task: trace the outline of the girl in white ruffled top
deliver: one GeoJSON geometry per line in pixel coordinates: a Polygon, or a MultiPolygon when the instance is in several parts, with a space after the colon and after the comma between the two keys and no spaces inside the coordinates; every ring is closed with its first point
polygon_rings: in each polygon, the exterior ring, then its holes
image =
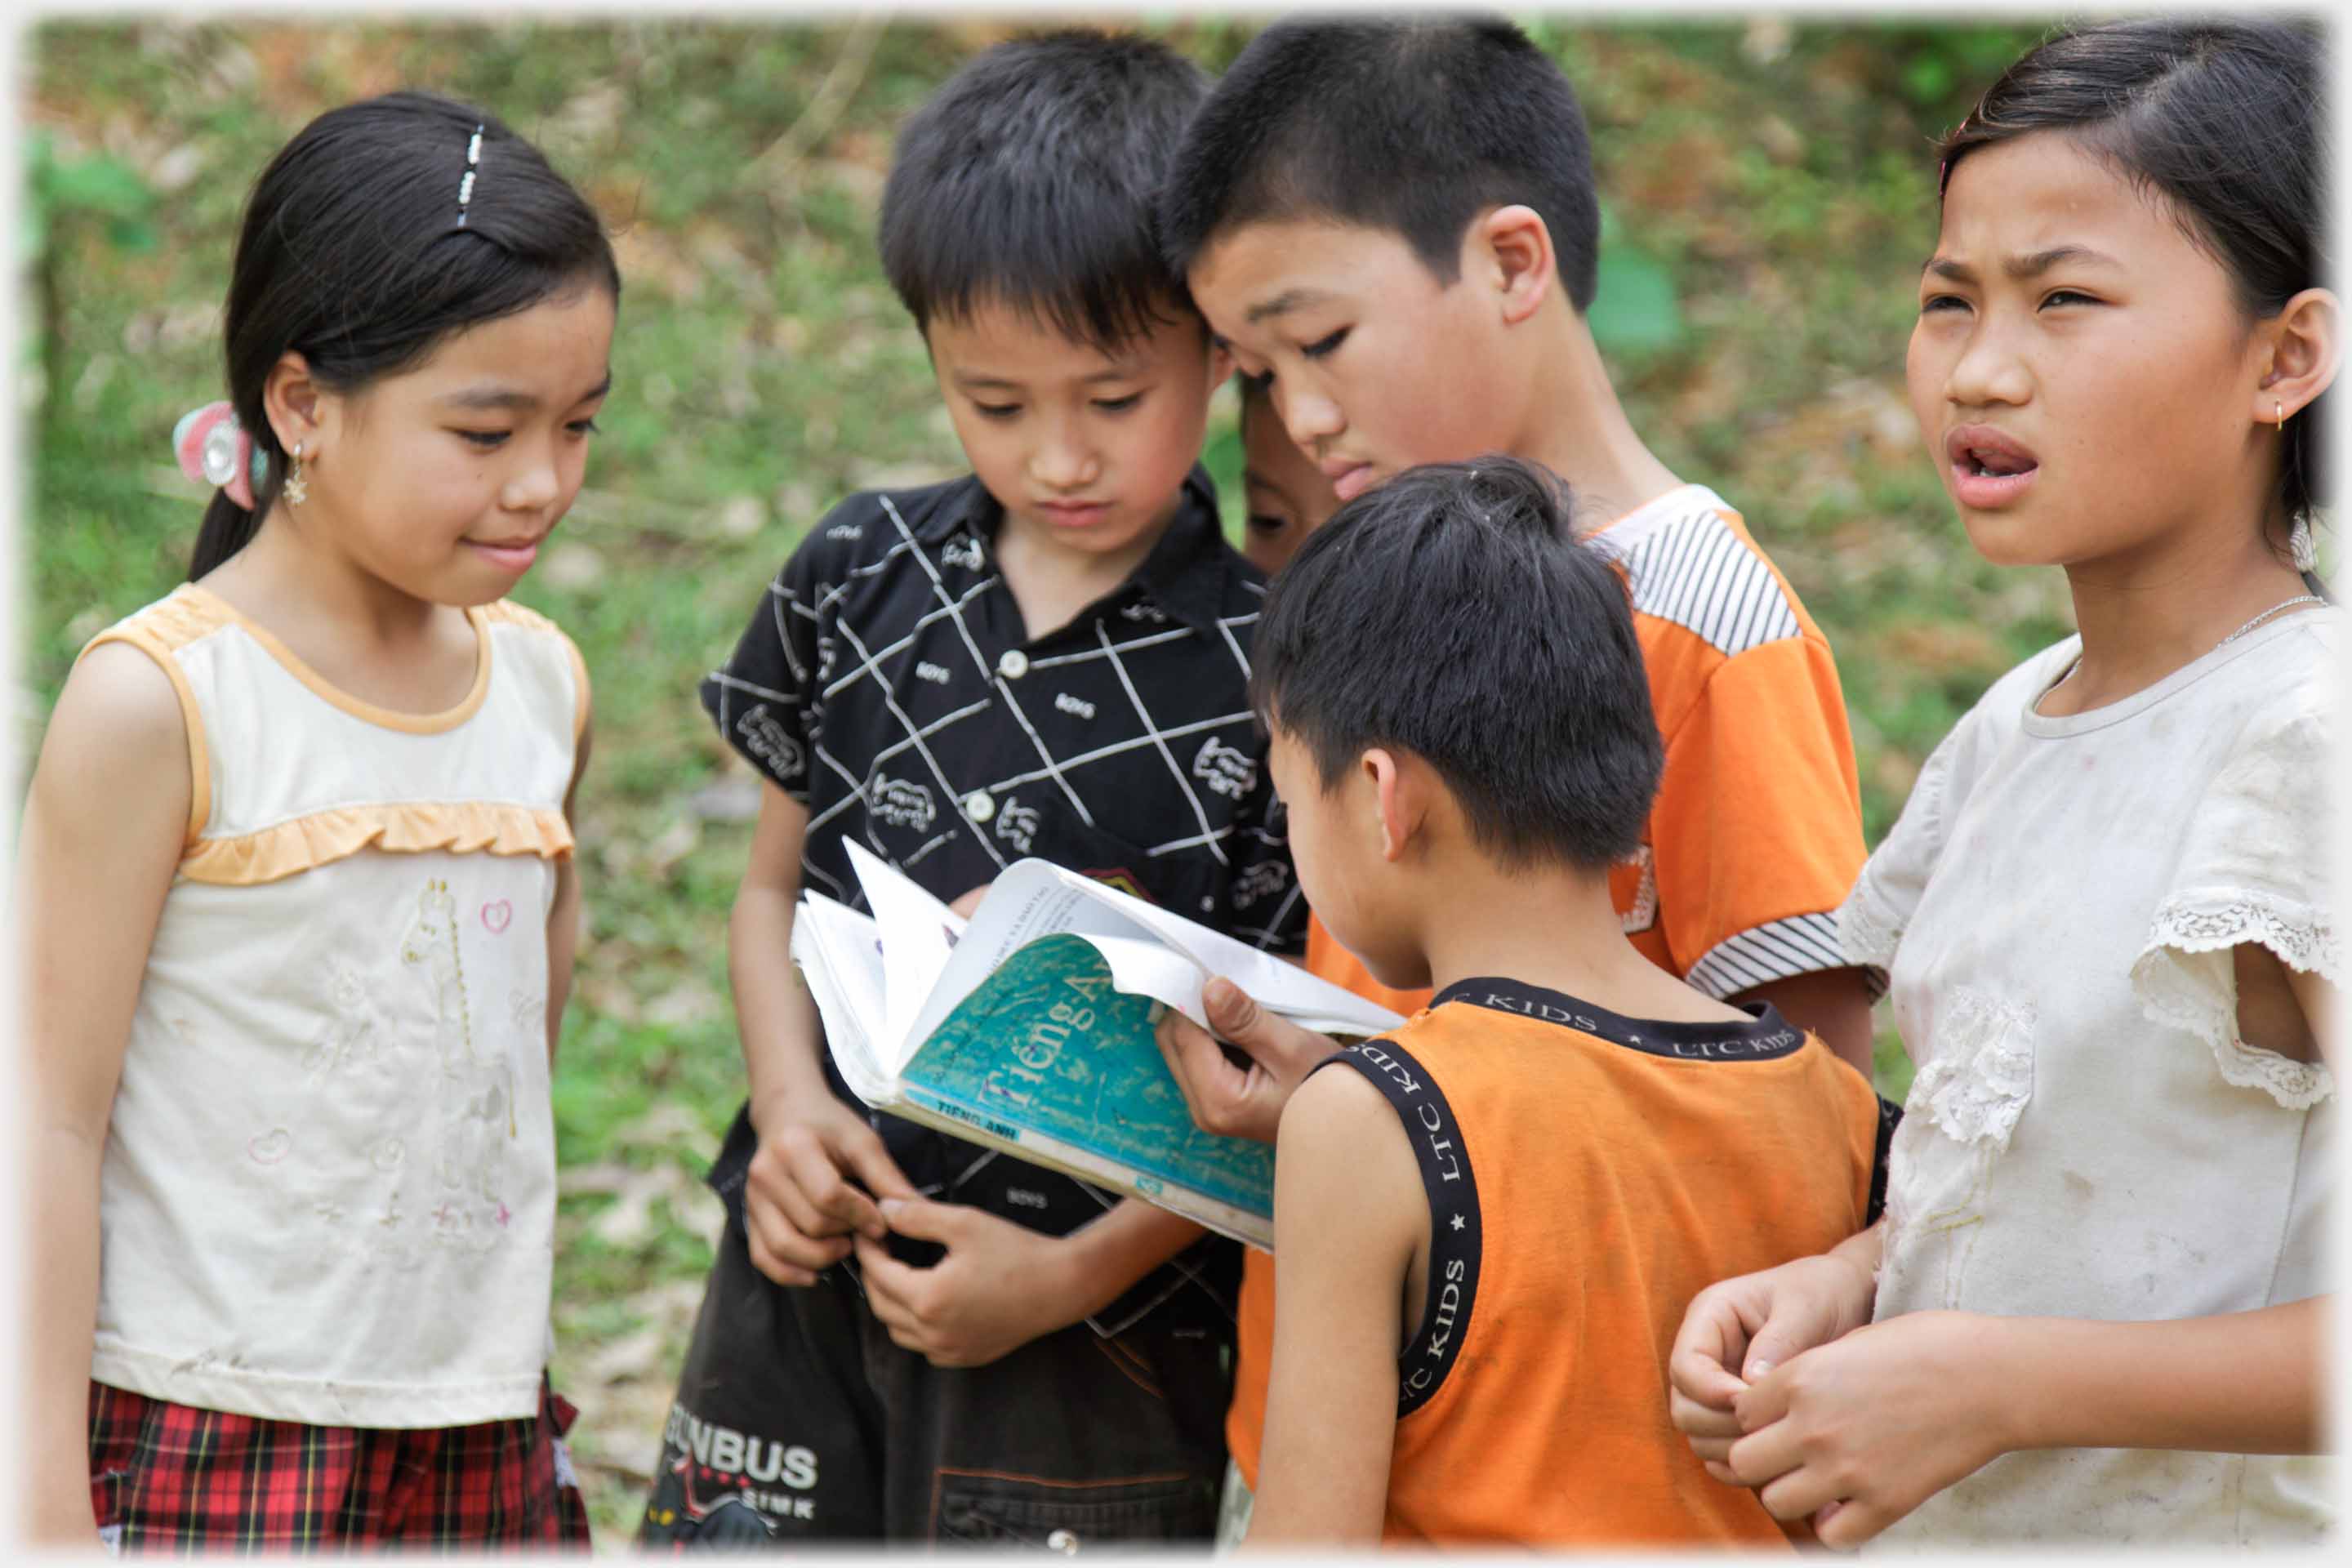
{"type": "Polygon", "coordinates": [[[292,138],[253,187],[224,313],[231,402],[194,413],[174,435],[184,465],[216,486],[187,584],[99,636],[75,667],[52,716],[25,811],[17,911],[26,951],[35,1156],[26,1521],[38,1540],[136,1550],[584,1542],[585,1518],[558,1437],[566,1418],[545,1379],[556,1193],[549,1075],[579,921],[569,808],[586,753],[590,689],[576,648],[545,618],[504,600],[575,496],[608,373],[619,277],[597,215],[527,143],[479,110],[407,92],[330,110],[292,138]]]}
{"type": "Polygon", "coordinates": [[[2336,372],[2344,329],[2322,254],[2328,97],[2323,41],[2285,23],[2148,19],[2062,35],[2018,61],[1945,143],[1941,237],[1923,273],[1907,369],[1916,415],[1975,547],[1996,564],[2063,566],[2081,631],[2004,676],[1937,750],[1841,914],[1849,955],[1888,973],[1895,1019],[1917,1070],[1893,1150],[1885,1220],[1828,1255],[1716,1285],[1692,1303],[1670,1364],[1675,1420],[1715,1473],[1835,1544],[2313,1542],[2332,1521],[2333,1468],[2321,1447],[2336,1087],[2323,1043],[2343,963],[2328,887],[2334,712],[2344,627],[2314,574],[2309,528],[2326,392],[2336,372]]]}

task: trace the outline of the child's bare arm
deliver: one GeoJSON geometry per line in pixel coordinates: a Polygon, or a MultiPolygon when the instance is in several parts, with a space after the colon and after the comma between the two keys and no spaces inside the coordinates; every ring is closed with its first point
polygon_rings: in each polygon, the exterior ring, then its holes
{"type": "Polygon", "coordinates": [[[1730,1447],[1729,1467],[1779,1518],[1814,1517],[1823,1543],[1847,1547],[1866,1540],[2005,1451],[2049,1447],[2143,1447],[2255,1453],[2309,1453],[2320,1448],[2323,1342],[2333,1302],[2323,1297],[2255,1310],[2181,1321],[2131,1322],[1921,1310],[1871,1325],[1787,1362],[1736,1401],[1747,1435],[1730,1447]]]}
{"type": "Polygon", "coordinates": [[[170,679],[149,658],[125,646],[96,647],[74,670],[52,716],[25,805],[15,891],[30,1112],[19,1191],[31,1194],[26,1309],[29,1539],[89,1550],[95,1539],[86,1437],[100,1259],[99,1169],[149,950],[188,831],[192,790],[186,729],[170,679]]]}
{"type": "Polygon", "coordinates": [[[769,782],[730,924],[730,974],[750,1087],[751,1118],[761,1140],[744,1188],[748,1249],[756,1267],[781,1284],[812,1285],[818,1271],[847,1256],[852,1230],[879,1237],[885,1224],[874,1200],[883,1195],[913,1197],[913,1189],[864,1118],[834,1096],[823,1074],[821,1028],[814,1003],[788,955],[808,817],[806,806],[769,782]]]}
{"type": "Polygon", "coordinates": [[[1276,1142],[1276,1242],[1281,1268],[1263,1458],[1248,1545],[1369,1545],[1381,1537],[1395,1426],[1403,1300],[1414,1261],[1428,1248],[1428,1205],[1409,1139],[1394,1110],[1376,1089],[1351,1071],[1336,1068],[1311,1075],[1288,1100],[1276,1142]]]}
{"type": "Polygon", "coordinates": [[[1847,967],[1799,973],[1752,989],[1731,999],[1736,1003],[1771,1003],[1790,1024],[1820,1037],[1836,1055],[1856,1068],[1868,1081],[1874,1078],[1872,1007],[1863,969],[1847,967]]]}

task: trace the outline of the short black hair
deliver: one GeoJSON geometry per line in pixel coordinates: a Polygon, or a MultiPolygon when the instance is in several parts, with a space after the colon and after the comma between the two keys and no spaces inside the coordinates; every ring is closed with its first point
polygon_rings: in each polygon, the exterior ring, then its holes
{"type": "Polygon", "coordinates": [[[1515,26],[1498,18],[1343,19],[1314,16],[1270,26],[1244,48],[1193,119],[1170,175],[1160,216],[1171,263],[1181,272],[1224,230],[1249,222],[1324,216],[1399,234],[1443,283],[1456,279],[1464,230],[1482,209],[1519,203],[1536,209],[1549,230],[1564,289],[1580,314],[1591,307],[1597,282],[1599,210],[1585,117],[1562,70],[1515,26]]]}
{"type": "MultiPolygon", "coordinates": [[[[2326,219],[2331,179],[2327,146],[2328,82],[2326,40],[2307,26],[2274,17],[2149,16],[2065,29],[2015,61],[1943,142],[1939,191],[1969,153],[2038,131],[2059,131],[2142,189],[2159,195],[2229,275],[2248,317],[2269,317],[2304,289],[2332,285],[2326,219]]],[[[2310,516],[2329,496],[2326,454],[2328,397],[2324,394],[2301,412],[2287,431],[2274,496],[2287,519],[2310,516]]]]}
{"type": "Polygon", "coordinates": [[[1395,747],[1426,759],[1454,794],[1479,846],[1507,866],[1555,859],[1591,872],[1603,870],[1637,850],[1664,763],[1626,585],[1597,547],[1572,533],[1568,489],[1544,468],[1512,458],[1493,457],[1413,468],[1344,505],[1273,582],[1253,644],[1252,702],[1263,719],[1298,741],[1316,761],[1324,788],[1335,786],[1369,746],[1395,747]]]}
{"type": "Polygon", "coordinates": [[[992,301],[1009,306],[1078,342],[1110,350],[1147,331],[1171,308],[1192,310],[1181,273],[1167,265],[1156,235],[1156,197],[1183,127],[1208,89],[1200,68],[1155,40],[1086,30],[1063,30],[997,45],[964,65],[904,124],[881,204],[878,241],[885,273],[921,331],[938,315],[955,319],[992,301]]]}

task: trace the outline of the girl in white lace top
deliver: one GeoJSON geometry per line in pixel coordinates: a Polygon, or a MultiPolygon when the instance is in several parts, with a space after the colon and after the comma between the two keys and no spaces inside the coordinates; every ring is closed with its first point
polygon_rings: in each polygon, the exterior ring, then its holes
{"type": "Polygon", "coordinates": [[[1721,1480],[1753,1486],[1783,1520],[1811,1518],[1831,1544],[2310,1542],[2331,1524],[2332,1464],[2319,1458],[2336,1094],[2321,1043],[2343,963],[2328,894],[2328,795],[2343,619],[2311,574],[2309,528],[2323,395],[2336,374],[2343,329],[2321,258],[2323,47],[2288,24],[2155,19],[2095,26],[2053,39],[2018,62],[1945,143],[1943,218],[1907,364],[1916,412],[1976,548],[1995,563],[2064,567],[2081,630],[2001,679],[1937,750],[1840,916],[1850,957],[1883,968],[1916,1075],[1894,1145],[1885,1221],[1830,1254],[1716,1285],[1692,1304],[1671,1363],[1676,1421],[1721,1480]]]}

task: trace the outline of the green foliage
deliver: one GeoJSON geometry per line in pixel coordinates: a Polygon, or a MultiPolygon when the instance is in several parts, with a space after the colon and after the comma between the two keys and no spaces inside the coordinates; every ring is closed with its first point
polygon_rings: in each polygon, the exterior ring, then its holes
{"type": "Polygon", "coordinates": [[[24,259],[37,266],[55,242],[65,240],[66,226],[88,222],[118,251],[134,255],[152,252],[159,241],[151,219],[156,198],[144,179],[127,163],[104,152],[73,155],[59,152],[55,136],[45,129],[36,129],[28,138],[26,199],[20,210],[19,245],[24,259]]]}
{"type": "Polygon", "coordinates": [[[1602,353],[1633,363],[1683,345],[1688,338],[1673,271],[1666,261],[1626,238],[1612,206],[1602,205],[1596,293],[1586,320],[1602,353]]]}

